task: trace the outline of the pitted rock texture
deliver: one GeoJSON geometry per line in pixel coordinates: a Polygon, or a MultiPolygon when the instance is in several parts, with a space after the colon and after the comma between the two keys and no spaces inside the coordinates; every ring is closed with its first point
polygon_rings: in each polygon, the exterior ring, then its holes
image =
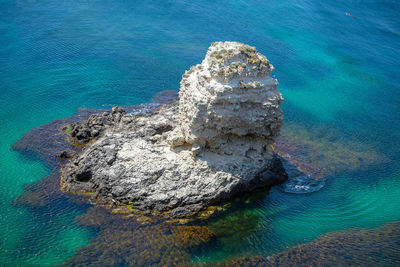
{"type": "Polygon", "coordinates": [[[148,115],[140,116],[133,116],[115,108],[113,113],[92,116],[87,121],[72,126],[75,137],[82,131],[87,134],[81,140],[92,141],[85,147],[80,155],[64,166],[62,173],[62,187],[65,191],[76,192],[94,192],[95,196],[106,202],[129,203],[135,207],[149,213],[169,211],[168,217],[180,217],[190,215],[220,200],[230,198],[237,194],[267,187],[284,182],[288,178],[281,163],[270,147],[279,132],[283,117],[280,105],[283,99],[277,88],[277,81],[269,76],[273,68],[266,58],[252,47],[236,42],[218,42],[211,45],[202,64],[193,67],[183,75],[178,102],[164,105],[148,115]]]}
{"type": "Polygon", "coordinates": [[[126,112],[122,108],[117,106],[118,107],[113,107],[111,113],[105,112],[100,116],[96,114],[92,115],[84,122],[79,122],[69,125],[69,127],[64,127],[63,131],[69,134],[67,136],[71,144],[76,145],[81,145],[85,144],[94,138],[100,135],[104,130],[118,122],[126,112]]]}
{"type": "Polygon", "coordinates": [[[177,146],[187,143],[193,145],[193,149],[198,151],[205,146],[219,152],[242,154],[249,153],[262,155],[263,146],[256,142],[260,141],[267,146],[278,135],[283,119],[283,114],[280,105],[283,100],[281,93],[277,89],[278,81],[270,77],[273,67],[265,57],[257,52],[254,47],[234,42],[218,42],[211,45],[202,63],[193,67],[183,75],[179,95],[179,124],[169,138],[172,145],[177,146]],[[225,139],[231,136],[236,147],[240,142],[240,150],[230,148],[225,139]]]}

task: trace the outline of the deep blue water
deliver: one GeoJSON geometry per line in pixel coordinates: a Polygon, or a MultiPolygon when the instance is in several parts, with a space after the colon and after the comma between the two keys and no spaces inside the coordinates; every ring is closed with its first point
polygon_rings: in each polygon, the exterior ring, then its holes
{"type": "Polygon", "coordinates": [[[336,136],[330,138],[352,149],[352,144],[379,162],[361,170],[345,168],[329,178],[321,191],[304,195],[287,194],[278,189],[247,207],[242,204],[239,214],[232,211],[227,220],[247,214],[257,218],[257,229],[241,235],[221,238],[220,242],[198,254],[194,260],[218,260],[237,255],[271,255],[331,231],[355,227],[377,227],[383,223],[400,220],[399,140],[400,136],[400,84],[398,80],[400,67],[400,4],[397,0],[361,1],[328,0],[324,1],[207,1],[67,1],[63,0],[23,1],[0,0],[0,155],[1,203],[0,226],[0,264],[11,265],[20,264],[53,265],[63,262],[72,255],[77,248],[87,245],[96,234],[95,230],[74,224],[75,216],[84,212],[86,208],[63,199],[51,209],[31,209],[12,205],[13,199],[21,194],[25,184],[34,182],[51,172],[42,162],[25,160],[16,152],[10,150],[10,146],[32,128],[74,114],[79,107],[99,108],[148,102],[158,92],[168,89],[178,90],[181,76],[190,66],[201,62],[210,43],[214,41],[240,41],[254,46],[271,61],[275,68],[273,74],[280,82],[279,88],[284,96],[285,127],[315,128],[335,131],[336,136]]]}

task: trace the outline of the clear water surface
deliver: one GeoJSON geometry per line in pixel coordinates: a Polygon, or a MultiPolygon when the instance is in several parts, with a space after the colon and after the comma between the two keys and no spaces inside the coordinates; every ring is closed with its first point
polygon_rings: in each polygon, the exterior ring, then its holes
{"type": "Polygon", "coordinates": [[[339,138],[363,144],[386,157],[385,162],[363,171],[344,172],[329,178],[322,190],[309,194],[288,194],[276,188],[268,195],[243,206],[239,212],[232,211],[226,219],[246,216],[254,221],[256,230],[237,234],[222,238],[219,243],[201,250],[193,261],[215,261],[238,255],[271,255],[329,232],[354,227],[377,227],[381,224],[400,220],[400,164],[399,160],[400,116],[400,87],[399,78],[400,62],[400,3],[395,0],[375,0],[355,1],[334,0],[208,1],[140,1],[0,0],[0,265],[52,265],[62,263],[71,256],[77,248],[87,245],[96,234],[92,229],[76,225],[73,219],[87,208],[61,199],[58,205],[36,212],[28,208],[12,205],[14,199],[22,193],[25,184],[36,182],[51,171],[42,163],[26,159],[10,148],[24,133],[47,122],[72,115],[80,107],[99,108],[148,102],[156,92],[168,89],[178,89],[182,73],[192,65],[201,61],[210,43],[214,41],[240,41],[254,46],[269,59],[276,69],[273,73],[280,82],[279,87],[285,98],[284,109],[285,123],[334,129],[340,133],[339,138]]]}

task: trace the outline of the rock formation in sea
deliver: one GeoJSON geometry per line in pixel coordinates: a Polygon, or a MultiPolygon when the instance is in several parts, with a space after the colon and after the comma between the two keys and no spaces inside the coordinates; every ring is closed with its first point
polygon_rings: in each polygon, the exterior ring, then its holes
{"type": "Polygon", "coordinates": [[[278,81],[270,76],[273,67],[265,57],[257,52],[255,48],[244,44],[233,42],[218,42],[211,45],[202,63],[192,67],[183,74],[178,101],[171,104],[166,104],[147,115],[135,116],[116,106],[111,112],[91,116],[85,121],[73,124],[63,130],[69,134],[70,143],[85,145],[83,151],[62,168],[61,188],[68,192],[92,192],[99,200],[111,203],[131,205],[135,208],[154,214],[165,212],[171,217],[180,217],[193,214],[210,205],[238,194],[272,186],[284,182],[287,176],[279,159],[272,150],[271,146],[278,134],[283,121],[283,115],[280,105],[283,100],[281,93],[277,90],[278,81]]]}

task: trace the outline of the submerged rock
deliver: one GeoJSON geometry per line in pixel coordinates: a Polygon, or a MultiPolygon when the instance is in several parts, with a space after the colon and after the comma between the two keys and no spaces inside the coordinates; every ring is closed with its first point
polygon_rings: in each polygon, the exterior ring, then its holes
{"type": "Polygon", "coordinates": [[[277,89],[278,81],[270,77],[273,67],[264,56],[258,53],[255,48],[236,42],[218,42],[211,45],[203,62],[193,67],[183,75],[178,102],[164,105],[148,115],[140,116],[133,116],[118,108],[114,108],[111,114],[107,113],[92,116],[84,122],[74,124],[68,128],[71,140],[80,144],[87,144],[81,153],[62,169],[61,189],[70,192],[93,192],[102,201],[113,203],[130,203],[134,207],[150,213],[168,212],[169,217],[181,217],[195,213],[215,202],[232,197],[237,194],[271,186],[285,181],[287,176],[281,163],[272,150],[271,146],[279,132],[284,117],[279,106],[284,99],[277,89]]]}
{"type": "MultiPolygon", "coordinates": [[[[77,155],[82,150],[83,146],[71,138],[70,134],[75,125],[81,125],[76,122],[90,122],[89,117],[94,114],[112,114],[112,108],[105,109],[78,109],[77,113],[72,116],[62,119],[58,119],[35,128],[28,132],[20,139],[12,145],[12,149],[19,152],[27,159],[38,159],[43,161],[53,172],[47,176],[32,184],[26,185],[23,194],[14,199],[13,204],[31,207],[38,207],[50,204],[52,199],[57,199],[65,197],[64,192],[60,191],[60,171],[61,166],[77,155]]],[[[171,103],[177,100],[177,91],[168,90],[162,91],[154,96],[154,101],[150,103],[129,106],[125,106],[124,109],[129,114],[141,115],[149,113],[153,111],[163,103],[171,103]]],[[[81,197],[77,195],[68,195],[75,200],[82,201],[81,197]]]]}
{"type": "Polygon", "coordinates": [[[230,259],[215,266],[316,266],[400,266],[400,254],[398,253],[400,246],[400,223],[396,222],[394,223],[386,224],[378,228],[372,229],[360,229],[354,228],[335,232],[331,232],[321,236],[311,242],[292,247],[288,250],[272,256],[256,256],[252,257],[248,256],[230,259]]]}
{"type": "Polygon", "coordinates": [[[389,163],[389,159],[381,152],[377,150],[378,146],[374,144],[367,145],[354,139],[354,133],[348,133],[330,126],[304,125],[293,123],[285,123],[280,132],[279,137],[275,139],[274,148],[276,153],[285,159],[284,166],[289,176],[296,177],[303,175],[309,176],[303,180],[322,180],[335,174],[369,169],[371,166],[389,163]],[[292,165],[285,164],[286,161],[292,165]],[[297,168],[297,171],[292,168],[293,167],[297,168]]]}

